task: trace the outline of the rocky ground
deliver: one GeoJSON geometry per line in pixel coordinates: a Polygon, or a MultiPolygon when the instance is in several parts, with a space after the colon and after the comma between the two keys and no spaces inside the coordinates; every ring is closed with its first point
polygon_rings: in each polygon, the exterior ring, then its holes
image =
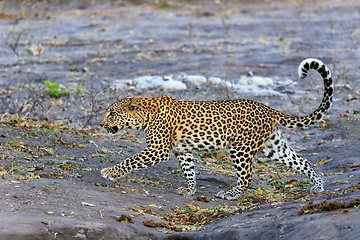
{"type": "Polygon", "coordinates": [[[247,239],[360,239],[360,160],[359,81],[360,6],[357,0],[327,1],[79,1],[0,1],[0,168],[1,172],[0,221],[0,239],[247,239]],[[134,131],[125,131],[113,136],[107,135],[98,125],[105,108],[117,99],[129,96],[155,97],[169,95],[179,100],[210,100],[250,98],[289,114],[304,115],[314,110],[321,100],[323,88],[320,77],[315,73],[301,81],[297,76],[297,65],[306,57],[315,57],[323,60],[331,70],[336,84],[333,105],[322,123],[307,129],[284,130],[289,142],[304,157],[316,165],[324,175],[326,192],[309,195],[310,183],[306,178],[265,159],[260,154],[254,163],[253,184],[240,201],[229,201],[215,198],[217,192],[228,188],[236,182],[227,153],[196,154],[198,187],[195,196],[185,197],[176,194],[175,189],[186,184],[178,165],[174,159],[149,168],[136,171],[115,183],[102,179],[99,170],[117,163],[145,148],[144,134],[134,131]]]}

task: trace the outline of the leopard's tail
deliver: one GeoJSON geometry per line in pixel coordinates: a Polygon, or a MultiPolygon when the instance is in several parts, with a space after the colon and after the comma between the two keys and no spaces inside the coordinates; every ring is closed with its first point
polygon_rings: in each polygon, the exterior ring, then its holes
{"type": "Polygon", "coordinates": [[[320,121],[323,116],[331,106],[334,89],[333,82],[331,77],[331,73],[325,64],[321,61],[317,59],[313,58],[309,58],[302,61],[299,66],[298,70],[298,74],[300,78],[304,78],[307,76],[310,69],[316,70],[322,76],[324,83],[324,93],[322,101],[318,108],[312,113],[306,116],[299,117],[293,116],[288,115],[280,113],[278,116],[279,123],[283,126],[289,128],[301,127],[308,126],[316,122],[320,121]]]}

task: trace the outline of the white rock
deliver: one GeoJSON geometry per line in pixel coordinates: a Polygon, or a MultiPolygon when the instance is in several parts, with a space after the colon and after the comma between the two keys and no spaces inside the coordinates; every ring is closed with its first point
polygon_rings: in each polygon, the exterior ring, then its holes
{"type": "Polygon", "coordinates": [[[147,83],[151,82],[154,76],[142,76],[135,78],[133,81],[135,85],[146,83],[147,83]]]}
{"type": "Polygon", "coordinates": [[[160,86],[163,80],[162,77],[158,76],[140,76],[142,77],[135,78],[133,81],[137,88],[140,89],[157,88],[160,86]]]}
{"type": "Polygon", "coordinates": [[[234,84],[233,88],[239,92],[257,96],[282,96],[281,92],[275,91],[272,87],[274,86],[274,82],[273,79],[265,77],[253,76],[243,76],[234,84]]]}
{"type": "Polygon", "coordinates": [[[275,81],[277,85],[285,85],[285,86],[293,84],[296,85],[296,82],[292,81],[294,80],[288,79],[276,79],[275,81]]]}
{"type": "Polygon", "coordinates": [[[267,86],[275,84],[271,78],[255,76],[242,76],[239,80],[237,84],[246,85],[250,85],[267,86]]]}
{"type": "Polygon", "coordinates": [[[165,81],[162,77],[158,76],[154,76],[154,78],[150,81],[149,85],[150,86],[146,88],[148,88],[161,89],[165,81]]]}
{"type": "Polygon", "coordinates": [[[196,75],[185,75],[182,79],[183,82],[192,84],[196,86],[200,86],[206,84],[206,78],[204,76],[196,75]]]}
{"type": "Polygon", "coordinates": [[[216,77],[209,77],[207,80],[207,82],[213,85],[220,85],[224,84],[224,80],[220,78],[216,77]]]}
{"type": "Polygon", "coordinates": [[[228,81],[226,82],[221,84],[221,88],[222,87],[229,89],[235,89],[234,84],[228,81]]]}
{"type": "Polygon", "coordinates": [[[178,80],[174,80],[173,77],[173,75],[167,75],[163,77],[163,80],[160,86],[159,87],[160,89],[169,90],[183,90],[187,88],[187,86],[182,82],[178,80]]]}
{"type": "Polygon", "coordinates": [[[172,76],[170,75],[171,76],[166,76],[162,77],[158,76],[145,76],[139,77],[133,80],[134,83],[138,89],[149,89],[149,88],[161,90],[161,89],[166,90],[183,90],[187,88],[185,84],[181,81],[173,80],[172,76]]]}
{"type": "Polygon", "coordinates": [[[169,80],[173,80],[173,75],[166,75],[164,77],[163,75],[163,79],[166,81],[169,80]]]}
{"type": "Polygon", "coordinates": [[[260,87],[256,85],[241,85],[237,84],[233,86],[235,90],[236,88],[237,92],[244,93],[257,96],[282,96],[282,94],[281,93],[270,88],[270,89],[260,87]]]}
{"type": "Polygon", "coordinates": [[[161,89],[168,90],[183,90],[187,89],[187,87],[183,82],[171,79],[171,80],[166,81],[165,80],[161,86],[161,89]]]}

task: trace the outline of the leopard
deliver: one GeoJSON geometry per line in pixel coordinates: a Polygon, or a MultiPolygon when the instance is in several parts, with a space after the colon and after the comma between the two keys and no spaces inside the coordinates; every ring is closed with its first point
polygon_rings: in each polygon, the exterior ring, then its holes
{"type": "Polygon", "coordinates": [[[196,178],[193,153],[227,151],[231,160],[237,178],[236,185],[231,188],[218,192],[216,197],[228,200],[235,200],[240,198],[251,184],[253,163],[256,154],[260,152],[272,161],[279,162],[291,169],[308,177],[313,185],[310,189],[310,194],[324,191],[322,176],[312,163],[301,156],[292,149],[283,134],[281,128],[304,128],[320,121],[331,106],[334,89],[331,74],[328,68],[321,60],[314,58],[307,58],[301,62],[298,68],[299,78],[306,78],[310,70],[316,70],[322,77],[324,84],[324,93],[321,103],[315,111],[305,116],[294,116],[283,113],[259,102],[245,99],[233,100],[205,101],[179,101],[172,97],[166,96],[152,98],[136,97],[127,97],[117,101],[108,107],[100,124],[108,133],[115,134],[121,130],[130,128],[144,131],[146,139],[146,148],[139,153],[111,167],[104,168],[100,171],[103,178],[114,181],[125,176],[133,170],[148,167],[169,160],[171,152],[180,164],[183,175],[186,180],[186,186],[177,189],[178,194],[191,197],[196,191],[196,178]]]}

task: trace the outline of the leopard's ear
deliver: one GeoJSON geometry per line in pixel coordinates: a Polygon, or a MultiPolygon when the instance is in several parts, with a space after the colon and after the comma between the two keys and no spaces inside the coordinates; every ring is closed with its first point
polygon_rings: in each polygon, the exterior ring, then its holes
{"type": "Polygon", "coordinates": [[[135,97],[137,98],[130,99],[132,100],[125,106],[124,106],[127,110],[131,112],[135,110],[135,108],[139,106],[139,98],[135,97]]]}

